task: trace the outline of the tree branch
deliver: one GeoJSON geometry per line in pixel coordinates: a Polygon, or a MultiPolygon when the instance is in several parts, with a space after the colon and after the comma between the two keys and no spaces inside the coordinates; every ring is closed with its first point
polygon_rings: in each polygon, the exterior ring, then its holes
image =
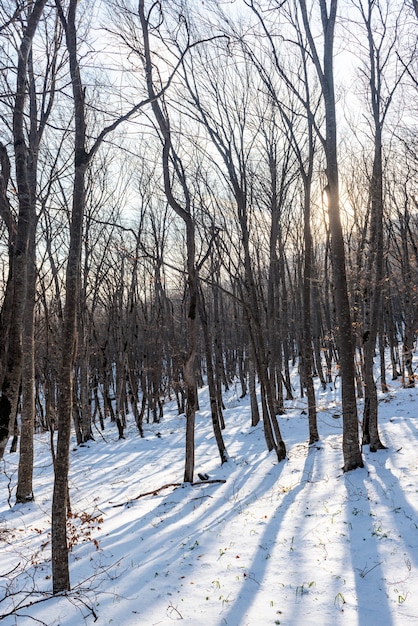
{"type": "MultiPolygon", "coordinates": [[[[168,483],[154,490],[140,494],[134,498],[122,503],[113,505],[113,508],[116,508],[124,506],[141,498],[152,495],[157,495],[161,491],[171,487],[177,488],[182,486],[186,483],[168,483]]],[[[226,483],[226,479],[214,479],[212,480],[199,481],[190,483],[192,487],[210,484],[221,483],[226,483]]]]}

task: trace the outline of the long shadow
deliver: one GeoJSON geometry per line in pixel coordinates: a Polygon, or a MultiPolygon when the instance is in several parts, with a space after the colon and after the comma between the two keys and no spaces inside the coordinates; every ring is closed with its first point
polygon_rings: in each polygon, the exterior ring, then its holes
{"type": "MultiPolygon", "coordinates": [[[[406,546],[411,548],[410,554],[417,568],[418,568],[418,510],[411,505],[405,497],[405,493],[402,487],[399,483],[399,480],[393,472],[387,468],[381,467],[376,470],[382,484],[387,485],[392,484],[393,488],[397,490],[396,501],[396,505],[392,509],[392,517],[394,524],[404,535],[400,535],[405,539],[405,535],[407,534],[414,539],[413,545],[406,546]],[[412,536],[410,533],[412,530],[412,536]]],[[[414,492],[416,489],[416,485],[414,485],[414,492]]]]}
{"type": "MultiPolygon", "coordinates": [[[[393,622],[389,603],[385,588],[385,581],[382,563],[384,559],[379,549],[379,533],[373,530],[373,519],[374,513],[371,508],[367,488],[370,484],[370,477],[365,478],[365,470],[356,470],[356,476],[359,480],[356,484],[355,492],[358,499],[362,493],[362,504],[361,513],[355,506],[348,517],[349,521],[350,553],[355,585],[358,622],[358,626],[369,626],[373,624],[385,624],[385,626],[392,626],[393,622]],[[367,553],[370,558],[370,562],[365,562],[364,553],[364,542],[367,542],[367,553]]],[[[347,493],[347,507],[351,506],[353,495],[353,484],[351,475],[344,475],[344,483],[347,493]]]]}
{"type": "Polygon", "coordinates": [[[266,557],[266,553],[262,546],[269,543],[274,542],[277,537],[284,518],[289,509],[295,501],[299,494],[304,490],[307,483],[309,483],[314,461],[316,449],[309,449],[308,454],[306,456],[301,479],[298,485],[285,493],[269,523],[265,527],[262,538],[259,543],[259,547],[254,557],[252,564],[248,569],[257,573],[257,586],[249,586],[246,581],[245,593],[239,593],[235,601],[226,614],[224,612],[220,625],[230,624],[234,626],[240,624],[244,624],[246,614],[252,605],[265,577],[269,561],[266,557]]]}
{"type": "MultiPolygon", "coordinates": [[[[138,569],[138,575],[145,585],[155,579],[156,571],[177,573],[182,570],[190,576],[196,563],[197,552],[210,552],[210,544],[216,541],[216,530],[237,517],[242,509],[273,489],[283,468],[283,464],[273,465],[269,472],[259,479],[256,475],[250,476],[244,471],[224,484],[208,484],[197,488],[188,486],[168,492],[164,495],[148,496],[154,500],[151,510],[149,501],[145,504],[146,510],[142,507],[143,500],[139,500],[131,503],[133,517],[136,510],[139,514],[123,524],[117,524],[117,518],[120,508],[105,511],[107,516],[114,527],[110,534],[100,539],[100,544],[107,556],[111,555],[112,548],[120,554],[130,555],[132,566],[138,569]],[[219,506],[219,500],[233,502],[235,498],[239,506],[230,506],[228,511],[224,511],[224,506],[219,506]],[[144,547],[138,552],[138,544],[144,547]],[[251,478],[251,489],[247,484],[251,478]],[[193,550],[199,544],[198,550],[193,550]],[[182,544],[183,549],[178,548],[182,544]]],[[[150,605],[151,599],[143,596],[141,600],[141,608],[145,613],[150,605]]],[[[133,594],[132,589],[126,588],[120,591],[121,595],[127,597],[133,594]]],[[[237,468],[236,463],[231,463],[232,475],[237,468]]],[[[170,583],[179,585],[178,578],[170,583]]],[[[132,585],[132,581],[127,581],[127,585],[132,585]]]]}
{"type": "MultiPolygon", "coordinates": [[[[382,617],[382,623],[389,623],[389,614],[387,596],[392,599],[392,605],[404,600],[404,589],[413,586],[413,582],[408,582],[414,567],[418,568],[418,540],[417,531],[418,511],[408,500],[405,494],[404,487],[394,472],[386,466],[389,461],[396,465],[394,450],[380,451],[377,455],[368,454],[369,479],[363,482],[362,488],[364,499],[368,504],[369,519],[353,518],[353,547],[352,554],[353,562],[357,559],[355,570],[359,573],[356,577],[356,587],[358,591],[360,624],[368,624],[370,597],[370,585],[364,584],[372,578],[375,589],[380,591],[376,605],[382,617]],[[374,563],[364,564],[362,570],[359,554],[361,555],[361,534],[367,538],[368,546],[372,540],[375,548],[374,563]],[[388,563],[388,570],[396,573],[393,580],[384,578],[381,566],[383,562],[388,563]],[[372,509],[374,495],[375,499],[374,505],[378,508],[372,509]],[[374,494],[370,495],[373,489],[374,494]]],[[[409,478],[411,493],[416,494],[416,484],[412,482],[416,476],[416,472],[409,478]]],[[[400,468],[399,471],[404,471],[407,478],[408,468],[400,468]]],[[[410,609],[406,598],[405,608],[410,609]]],[[[349,491],[349,477],[346,484],[349,491]]],[[[418,610],[415,616],[418,624],[418,610]]]]}

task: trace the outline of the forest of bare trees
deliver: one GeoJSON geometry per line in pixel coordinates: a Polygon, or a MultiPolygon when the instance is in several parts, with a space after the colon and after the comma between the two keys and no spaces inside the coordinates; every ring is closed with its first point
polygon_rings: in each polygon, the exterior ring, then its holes
{"type": "Polygon", "coordinates": [[[125,436],[127,414],[132,415],[142,438],[144,423],[163,420],[165,402],[174,399],[185,419],[185,482],[194,482],[194,434],[198,387],[208,384],[214,433],[220,464],[229,459],[223,439],[223,392],[236,383],[251,400],[253,426],[262,420],[266,447],[285,463],[286,447],[277,420],[288,397],[307,396],[306,438],[312,444],[322,437],[316,422],[314,382],[318,378],[323,388],[334,384],[333,370],[341,377],[343,422],[342,456],[345,472],[362,466],[362,445],[375,452],[383,447],[379,434],[377,391],[387,391],[387,377],[400,378],[406,388],[417,384],[412,362],[418,324],[418,55],[418,17],[416,0],[254,0],[193,2],[189,0],[137,1],[5,0],[0,7],[0,262],[0,458],[10,451],[20,456],[16,502],[33,501],[33,440],[36,432],[49,431],[55,476],[52,516],[53,592],[69,589],[66,535],[70,435],[81,445],[110,428],[125,436]],[[299,388],[292,387],[291,370],[299,371],[299,388]],[[364,415],[357,414],[357,398],[364,398],[364,415]]]}

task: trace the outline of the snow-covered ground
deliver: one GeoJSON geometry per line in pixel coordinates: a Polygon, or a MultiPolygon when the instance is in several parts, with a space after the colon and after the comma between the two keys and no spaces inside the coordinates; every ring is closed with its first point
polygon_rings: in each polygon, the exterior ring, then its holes
{"type": "Polygon", "coordinates": [[[36,436],[35,503],[14,505],[18,455],[6,455],[0,485],[0,620],[4,626],[42,624],[49,626],[73,626],[91,624],[121,626],[157,626],[180,622],[186,626],[265,626],[279,624],[290,626],[402,626],[418,624],[418,390],[405,390],[393,382],[389,393],[380,398],[381,437],[389,449],[373,454],[364,450],[365,468],[343,474],[341,446],[342,424],[338,391],[318,391],[320,444],[307,446],[307,416],[303,414],[304,400],[287,402],[287,414],[278,418],[289,457],[279,465],[265,447],[262,425],[251,428],[248,399],[239,400],[234,390],[227,392],[224,436],[230,460],[220,467],[209,411],[207,389],[200,392],[201,409],[196,421],[196,472],[207,473],[214,482],[195,486],[165,487],[156,494],[137,497],[171,483],[182,483],[185,423],[170,407],[160,425],[146,424],[144,440],[138,436],[132,419],[125,440],[119,441],[112,425],[85,448],[73,446],[71,454],[71,495],[73,516],[70,521],[72,593],[61,597],[51,597],[50,516],[53,477],[48,435],[36,436]]]}

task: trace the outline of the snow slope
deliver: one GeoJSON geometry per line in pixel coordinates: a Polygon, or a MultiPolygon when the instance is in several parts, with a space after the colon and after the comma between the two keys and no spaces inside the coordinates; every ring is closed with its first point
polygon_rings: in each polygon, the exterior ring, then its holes
{"type": "Polygon", "coordinates": [[[287,402],[287,414],[278,418],[288,450],[288,459],[280,464],[266,451],[262,426],[251,427],[248,400],[239,400],[234,388],[227,393],[224,435],[230,459],[221,468],[213,435],[206,388],[200,392],[201,409],[196,420],[196,472],[206,472],[214,482],[193,486],[166,487],[154,495],[137,497],[171,483],[182,483],[185,419],[177,416],[172,406],[160,424],[146,424],[144,440],[138,436],[132,419],[125,440],[117,440],[117,431],[110,426],[86,447],[73,447],[71,463],[71,494],[73,517],[70,521],[72,593],[51,598],[50,537],[50,514],[53,479],[48,434],[36,437],[35,503],[14,506],[14,493],[17,477],[17,455],[6,455],[0,482],[0,620],[4,626],[38,624],[69,626],[88,624],[123,626],[158,626],[180,622],[185,626],[265,626],[279,624],[290,626],[405,626],[418,624],[418,441],[417,390],[404,390],[393,383],[390,393],[380,397],[381,436],[389,449],[373,454],[365,450],[365,468],[343,474],[341,446],[342,424],[338,390],[318,391],[318,423],[321,441],[309,448],[304,401],[287,402]]]}

